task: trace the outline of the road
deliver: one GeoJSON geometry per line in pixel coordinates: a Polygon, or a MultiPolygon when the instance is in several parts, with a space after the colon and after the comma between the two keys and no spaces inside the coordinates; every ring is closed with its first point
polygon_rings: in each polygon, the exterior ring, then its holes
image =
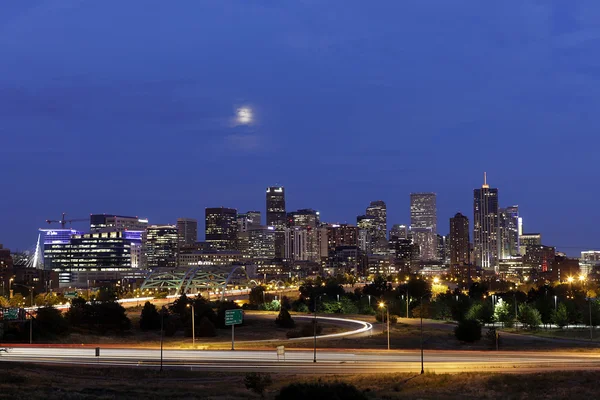
{"type": "MultiPolygon", "coordinates": [[[[313,363],[313,350],[286,351],[285,357],[278,358],[275,349],[271,351],[209,351],[187,350],[163,350],[163,368],[181,368],[198,370],[247,372],[256,371],[302,374],[341,374],[407,372],[419,372],[421,368],[419,350],[397,351],[317,350],[317,362],[313,363]]],[[[440,373],[450,373],[471,371],[506,372],[545,371],[552,370],[583,370],[600,369],[600,354],[555,352],[502,352],[454,351],[427,351],[424,356],[424,370],[440,373]]],[[[0,353],[0,361],[95,366],[115,366],[144,368],[157,368],[160,364],[160,349],[100,349],[100,356],[95,358],[95,348],[55,348],[23,347],[9,349],[9,353],[0,353]]]]}

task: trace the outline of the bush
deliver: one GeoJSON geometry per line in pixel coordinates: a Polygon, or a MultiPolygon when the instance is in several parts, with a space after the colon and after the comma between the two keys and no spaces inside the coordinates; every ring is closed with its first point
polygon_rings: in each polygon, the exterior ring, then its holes
{"type": "Polygon", "coordinates": [[[525,303],[526,304],[521,304],[518,308],[518,320],[526,327],[531,330],[537,330],[542,323],[540,314],[538,310],[531,306],[525,303]]]}
{"type": "MultiPolygon", "coordinates": [[[[377,313],[376,316],[376,321],[379,322],[387,323],[387,314],[377,313]]],[[[391,314],[390,317],[390,323],[392,324],[396,324],[397,322],[398,317],[395,315],[391,314]]]]}
{"type": "Polygon", "coordinates": [[[272,384],[272,380],[270,374],[264,374],[253,372],[246,374],[244,381],[245,387],[255,393],[258,394],[262,397],[264,397],[264,393],[267,387],[272,384]]]}
{"type": "Polygon", "coordinates": [[[308,313],[309,311],[309,309],[305,302],[304,302],[301,300],[295,300],[292,304],[292,310],[298,312],[304,313],[308,313]]]}
{"type": "Polygon", "coordinates": [[[569,319],[567,308],[564,303],[562,303],[558,305],[557,310],[552,313],[552,322],[560,328],[562,329],[564,327],[568,325],[569,319]]]}
{"type": "Polygon", "coordinates": [[[289,312],[286,308],[282,308],[278,316],[275,321],[276,325],[282,328],[294,328],[295,324],[295,323],[289,312]]]}
{"type": "Polygon", "coordinates": [[[210,321],[206,316],[201,318],[200,322],[197,326],[195,331],[196,337],[213,337],[217,336],[215,327],[211,321],[210,321]]]}
{"type": "Polygon", "coordinates": [[[174,336],[176,332],[182,329],[183,323],[180,316],[176,314],[166,314],[165,310],[164,323],[164,335],[168,337],[174,336]]]}
{"type": "Polygon", "coordinates": [[[276,400],[335,400],[339,399],[350,400],[367,400],[368,398],[364,393],[360,391],[354,386],[343,382],[335,383],[325,383],[317,382],[315,383],[296,383],[283,387],[280,392],[276,397],[276,400]]]}
{"type": "Polygon", "coordinates": [[[69,328],[68,323],[63,316],[61,311],[53,307],[43,307],[38,309],[36,315],[33,327],[40,336],[62,336],[67,334],[69,328]]]}
{"type": "Polygon", "coordinates": [[[460,341],[469,343],[473,343],[480,340],[482,335],[481,330],[481,325],[478,321],[474,320],[464,320],[459,322],[458,326],[455,329],[455,337],[460,341]]]}
{"type": "Polygon", "coordinates": [[[485,301],[479,302],[473,304],[467,313],[464,319],[472,320],[476,320],[483,324],[490,323],[494,322],[494,309],[490,301],[485,301]]]}
{"type": "Polygon", "coordinates": [[[159,330],[161,325],[161,318],[156,306],[147,301],[142,309],[139,323],[140,325],[140,329],[144,331],[155,330],[159,330]]]}

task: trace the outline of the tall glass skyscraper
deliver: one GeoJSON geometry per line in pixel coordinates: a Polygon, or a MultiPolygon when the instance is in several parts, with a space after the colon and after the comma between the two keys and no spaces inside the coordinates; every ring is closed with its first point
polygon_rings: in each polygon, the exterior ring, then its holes
{"type": "Polygon", "coordinates": [[[287,217],[286,212],[285,191],[283,187],[268,187],[266,191],[266,225],[271,226],[275,228],[275,256],[278,258],[285,258],[285,232],[287,217]]]}
{"type": "Polygon", "coordinates": [[[374,228],[371,239],[372,241],[372,250],[373,254],[387,255],[389,251],[388,249],[387,236],[387,210],[385,202],[380,200],[371,202],[365,213],[367,217],[371,217],[374,221],[374,228]]]}
{"type": "Polygon", "coordinates": [[[498,189],[489,187],[485,173],[484,175],[484,183],[480,189],[474,189],[474,206],[473,233],[475,265],[484,269],[497,271],[498,249],[498,240],[499,232],[498,215],[499,211],[498,206],[498,189]]]}
{"type": "Polygon", "coordinates": [[[520,242],[519,237],[519,210],[517,205],[499,209],[499,259],[508,259],[511,257],[519,255],[520,242]]]}
{"type": "Polygon", "coordinates": [[[415,244],[419,245],[420,251],[420,259],[426,261],[437,259],[437,222],[436,193],[410,193],[411,215],[411,230],[413,234],[413,239],[415,244]]]}

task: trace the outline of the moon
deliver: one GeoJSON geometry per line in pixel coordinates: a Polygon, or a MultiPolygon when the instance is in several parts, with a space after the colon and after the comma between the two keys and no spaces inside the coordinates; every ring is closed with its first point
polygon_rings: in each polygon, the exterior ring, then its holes
{"type": "Polygon", "coordinates": [[[252,110],[248,107],[241,107],[237,109],[237,115],[236,117],[238,124],[247,125],[252,123],[253,119],[253,114],[252,110]]]}

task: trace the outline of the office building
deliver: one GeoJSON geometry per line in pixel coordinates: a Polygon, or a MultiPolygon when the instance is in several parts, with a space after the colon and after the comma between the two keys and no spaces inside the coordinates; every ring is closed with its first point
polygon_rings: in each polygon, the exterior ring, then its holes
{"type": "Polygon", "coordinates": [[[255,260],[256,259],[271,259],[275,258],[275,227],[259,226],[250,225],[245,231],[239,233],[240,250],[244,257],[255,260]]]}
{"type": "Polygon", "coordinates": [[[373,254],[386,255],[388,254],[387,232],[387,210],[385,202],[380,200],[372,201],[366,210],[365,215],[373,219],[374,224],[371,236],[371,250],[373,254]]]}
{"type": "Polygon", "coordinates": [[[143,232],[125,230],[106,232],[97,232],[85,234],[80,232],[72,232],[68,238],[57,239],[58,234],[48,240],[50,230],[43,230],[47,235],[44,245],[44,255],[45,269],[55,272],[58,276],[58,287],[89,287],[100,282],[113,282],[127,278],[143,278],[146,274],[139,270],[140,264],[143,232]]]}
{"type": "Polygon", "coordinates": [[[238,233],[244,232],[248,230],[249,228],[253,227],[257,227],[261,226],[261,215],[260,211],[248,211],[248,212],[237,215],[238,233]]]}
{"type": "Polygon", "coordinates": [[[457,213],[454,217],[450,218],[449,246],[450,260],[450,265],[451,273],[456,277],[463,279],[470,276],[469,270],[470,268],[470,248],[469,221],[467,217],[460,213],[457,213]]]}
{"type": "Polygon", "coordinates": [[[315,261],[309,249],[309,230],[305,227],[300,227],[292,226],[284,230],[285,246],[285,258],[294,261],[315,261]]]}
{"type": "Polygon", "coordinates": [[[357,216],[358,240],[358,244],[360,249],[366,254],[373,254],[376,247],[377,235],[377,223],[374,217],[365,215],[357,216]]]}
{"type": "Polygon", "coordinates": [[[390,242],[393,238],[400,239],[407,239],[408,237],[408,228],[406,225],[394,224],[391,230],[390,231],[389,236],[390,242]]]}
{"type": "Polygon", "coordinates": [[[591,250],[589,251],[582,251],[580,260],[579,265],[580,263],[581,272],[586,275],[592,273],[595,268],[600,267],[600,251],[591,250]]]}
{"type": "Polygon", "coordinates": [[[198,223],[196,219],[188,218],[178,218],[177,220],[178,240],[180,249],[187,246],[194,246],[198,239],[198,223]]]}
{"type": "Polygon", "coordinates": [[[206,208],[205,213],[205,227],[206,241],[214,250],[235,250],[237,247],[238,227],[237,214],[237,210],[232,208],[219,207],[217,208],[206,208]]]}
{"type": "Polygon", "coordinates": [[[220,266],[227,266],[237,264],[243,264],[244,258],[241,252],[234,250],[208,250],[206,251],[197,251],[181,254],[179,257],[180,266],[187,268],[195,266],[209,265],[220,266]]]}
{"type": "Polygon", "coordinates": [[[473,231],[473,238],[475,261],[475,265],[485,270],[497,272],[498,248],[498,189],[488,187],[486,174],[484,174],[484,183],[480,189],[474,189],[474,208],[473,231]]]}
{"type": "Polygon", "coordinates": [[[0,282],[2,286],[2,296],[9,297],[7,296],[8,290],[9,280],[12,275],[13,271],[13,259],[10,250],[5,248],[0,243],[0,282]]]}
{"type": "Polygon", "coordinates": [[[519,210],[517,205],[499,209],[499,259],[507,259],[511,257],[515,257],[520,254],[519,223],[519,210]]]}
{"type": "Polygon", "coordinates": [[[334,250],[330,252],[327,263],[326,272],[333,276],[346,273],[355,275],[356,276],[362,276],[366,272],[367,266],[367,258],[364,253],[355,245],[353,246],[337,246],[334,250]]]}
{"type": "Polygon", "coordinates": [[[541,245],[528,245],[526,254],[523,257],[523,262],[524,266],[528,267],[535,270],[539,272],[547,272],[551,271],[554,260],[556,255],[556,251],[554,247],[552,247],[541,245]]]}
{"type": "Polygon", "coordinates": [[[330,252],[341,246],[358,246],[358,228],[355,226],[347,224],[331,224],[326,226],[327,238],[327,248],[330,252]]]}
{"type": "Polygon", "coordinates": [[[285,230],[287,221],[285,197],[285,191],[283,187],[268,187],[266,191],[266,225],[271,226],[275,228],[275,252],[277,258],[285,258],[285,230]]]}
{"type": "Polygon", "coordinates": [[[414,243],[418,244],[420,249],[420,259],[423,261],[430,261],[438,259],[437,242],[437,220],[436,197],[436,193],[410,193],[410,216],[411,220],[410,229],[413,235],[413,239],[414,243]]]}
{"type": "Polygon", "coordinates": [[[179,234],[177,226],[173,225],[150,225],[146,231],[146,237],[145,256],[147,268],[151,269],[162,268],[173,268],[177,267],[179,243],[179,234]]]}
{"type": "Polygon", "coordinates": [[[107,214],[92,214],[90,217],[90,233],[99,232],[110,232],[127,230],[138,231],[145,231],[148,226],[148,219],[128,216],[122,216],[107,214]]]}
{"type": "Polygon", "coordinates": [[[447,237],[443,235],[437,234],[437,260],[444,264],[448,264],[449,260],[447,260],[447,255],[449,252],[447,248],[447,237]]]}
{"type": "Polygon", "coordinates": [[[523,233],[519,238],[520,247],[519,245],[519,251],[521,255],[525,255],[527,252],[527,248],[529,247],[542,245],[542,237],[540,233],[523,233]]]}
{"type": "Polygon", "coordinates": [[[43,254],[44,270],[54,270],[61,267],[64,263],[66,265],[70,263],[68,251],[70,247],[71,239],[72,235],[81,235],[83,232],[71,229],[39,229],[43,246],[43,254]]]}
{"type": "MultiPolygon", "coordinates": [[[[302,256],[304,258],[293,258],[294,260],[319,261],[321,255],[319,243],[319,232],[317,228],[320,226],[320,219],[319,212],[311,209],[304,209],[288,213],[288,219],[286,231],[292,229],[296,233],[299,229],[306,232],[302,234],[303,239],[302,246],[306,248],[306,254],[302,256]]],[[[290,240],[295,240],[296,234],[286,236],[286,246],[296,247],[290,240]]],[[[286,252],[286,259],[291,254],[296,254],[288,249],[286,252]]]]}

